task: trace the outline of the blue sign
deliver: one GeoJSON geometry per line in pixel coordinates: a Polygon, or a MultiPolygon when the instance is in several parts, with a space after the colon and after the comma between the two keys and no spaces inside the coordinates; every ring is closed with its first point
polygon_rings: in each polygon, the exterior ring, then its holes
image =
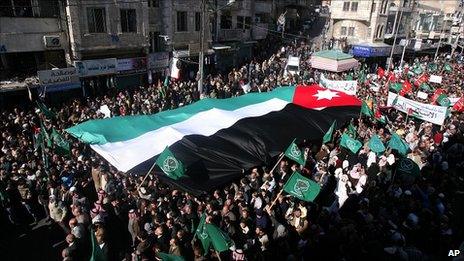
{"type": "Polygon", "coordinates": [[[390,46],[381,47],[363,46],[357,45],[353,45],[353,46],[350,52],[353,56],[362,57],[376,57],[389,56],[391,50],[390,46]]]}

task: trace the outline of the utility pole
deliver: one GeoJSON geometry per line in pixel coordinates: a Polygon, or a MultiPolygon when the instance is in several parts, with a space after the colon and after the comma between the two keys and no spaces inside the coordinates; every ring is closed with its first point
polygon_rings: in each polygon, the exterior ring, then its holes
{"type": "Polygon", "coordinates": [[[415,16],[416,4],[415,2],[411,3],[413,4],[411,12],[411,19],[410,23],[407,24],[407,27],[405,27],[406,31],[406,42],[403,48],[400,63],[400,68],[402,68],[404,63],[404,59],[406,48],[409,44],[409,43],[411,36],[411,29],[413,29],[415,24],[415,16]]]}
{"type": "Polygon", "coordinates": [[[443,32],[444,32],[445,22],[446,22],[445,19],[445,13],[443,11],[443,2],[444,1],[440,0],[441,11],[443,16],[443,22],[441,30],[438,44],[435,54],[434,59],[434,63],[436,60],[438,55],[439,49],[441,45],[443,32]]]}
{"type": "Polygon", "coordinates": [[[206,14],[205,16],[206,10],[206,0],[202,0],[201,5],[201,14],[200,18],[201,22],[200,35],[200,42],[199,63],[199,75],[198,86],[198,90],[200,94],[203,92],[203,86],[204,66],[204,49],[205,29],[205,20],[206,14]]]}
{"type": "Polygon", "coordinates": [[[396,43],[397,39],[397,35],[400,24],[402,18],[403,12],[402,1],[400,1],[400,4],[398,8],[401,8],[401,12],[399,9],[396,11],[395,18],[393,26],[394,34],[394,39],[390,55],[388,65],[387,72],[389,72],[392,65],[392,61],[396,43]],[[399,21],[397,23],[398,14],[400,13],[399,21]]]}

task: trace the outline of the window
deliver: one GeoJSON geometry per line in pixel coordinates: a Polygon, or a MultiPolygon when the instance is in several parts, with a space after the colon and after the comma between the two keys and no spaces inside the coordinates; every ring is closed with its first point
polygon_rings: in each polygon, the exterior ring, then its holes
{"type": "Polygon", "coordinates": [[[349,11],[350,7],[350,2],[344,2],[343,5],[343,11],[349,11]]]}
{"type": "Polygon", "coordinates": [[[343,36],[347,34],[347,27],[343,26],[341,27],[341,31],[340,35],[341,35],[343,36]]]}
{"type": "Polygon", "coordinates": [[[349,27],[348,30],[348,36],[354,36],[355,28],[353,27],[349,27]]]}
{"type": "Polygon", "coordinates": [[[160,5],[160,0],[148,0],[148,7],[159,7],[160,5]]]}
{"type": "Polygon", "coordinates": [[[375,12],[376,10],[376,3],[373,3],[372,6],[372,12],[375,12]]]}
{"type": "Polygon", "coordinates": [[[221,15],[220,22],[221,29],[232,29],[232,19],[231,15],[221,15]]]}
{"type": "Polygon", "coordinates": [[[243,29],[244,27],[245,22],[245,18],[242,16],[237,16],[237,21],[236,28],[239,29],[243,29]]]}
{"type": "Polygon", "coordinates": [[[352,2],[351,5],[351,11],[353,12],[357,12],[358,8],[358,2],[352,2]]]}
{"type": "Polygon", "coordinates": [[[122,32],[136,33],[137,31],[137,27],[136,10],[134,9],[122,9],[120,10],[121,20],[121,28],[122,32]]]}
{"type": "Polygon", "coordinates": [[[178,11],[177,14],[177,31],[179,32],[183,32],[188,31],[187,14],[187,12],[183,11],[178,11]]]}
{"type": "Polygon", "coordinates": [[[163,39],[159,37],[160,32],[149,32],[150,48],[150,53],[157,52],[161,50],[161,41],[165,41],[163,39]]]}
{"type": "Polygon", "coordinates": [[[87,8],[87,12],[88,28],[89,33],[105,33],[106,31],[106,17],[105,8],[87,8]]]}
{"type": "Polygon", "coordinates": [[[195,15],[195,31],[200,31],[202,25],[201,22],[201,14],[200,12],[196,12],[195,15]]]}
{"type": "Polygon", "coordinates": [[[252,20],[251,22],[251,17],[245,17],[245,29],[249,29],[251,28],[252,20]]]}

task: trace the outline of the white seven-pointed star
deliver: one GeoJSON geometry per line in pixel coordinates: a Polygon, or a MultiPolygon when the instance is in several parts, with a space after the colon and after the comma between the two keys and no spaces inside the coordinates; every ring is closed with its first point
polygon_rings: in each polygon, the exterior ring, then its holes
{"type": "Polygon", "coordinates": [[[332,98],[336,97],[340,97],[337,93],[332,91],[328,89],[327,89],[323,91],[318,90],[317,92],[318,93],[312,96],[317,97],[317,100],[327,99],[328,100],[332,100],[332,98]]]}

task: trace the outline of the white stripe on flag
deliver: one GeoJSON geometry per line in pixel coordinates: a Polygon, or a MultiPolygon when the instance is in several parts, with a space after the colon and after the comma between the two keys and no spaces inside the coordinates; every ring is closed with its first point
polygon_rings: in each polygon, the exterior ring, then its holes
{"type": "Polygon", "coordinates": [[[185,136],[194,134],[208,136],[215,134],[218,131],[230,127],[238,121],[245,118],[256,117],[262,116],[271,112],[282,110],[289,102],[276,98],[264,102],[243,107],[233,111],[222,110],[214,108],[210,110],[201,112],[184,121],[155,130],[146,133],[133,139],[120,142],[114,142],[101,145],[91,145],[91,148],[94,150],[119,170],[125,172],[162,152],[166,146],[169,146],[180,140],[185,136]]]}

